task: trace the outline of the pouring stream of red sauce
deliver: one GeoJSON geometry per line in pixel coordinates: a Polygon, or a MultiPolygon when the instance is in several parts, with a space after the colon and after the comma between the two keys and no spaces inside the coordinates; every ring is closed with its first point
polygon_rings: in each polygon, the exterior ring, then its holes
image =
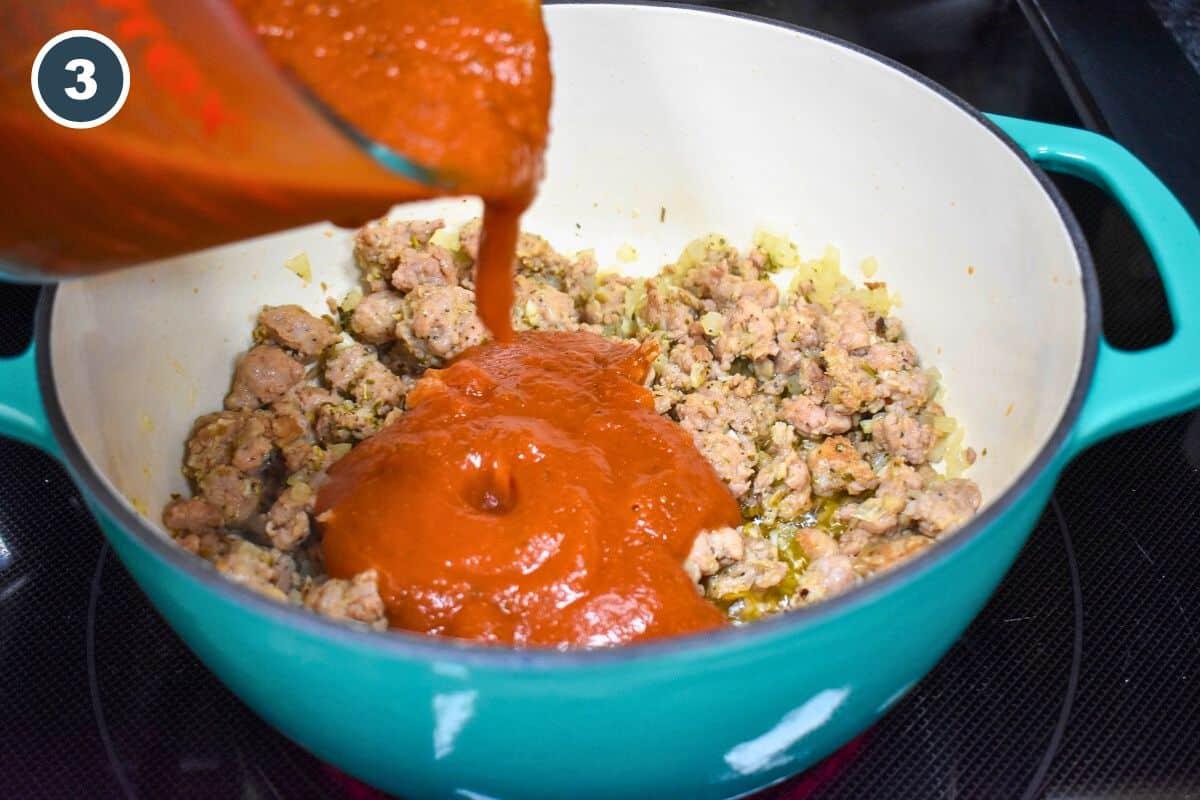
{"type": "Polygon", "coordinates": [[[459,189],[484,196],[485,215],[476,274],[476,302],[481,319],[497,339],[426,375],[408,397],[406,414],[335,464],[317,498],[323,553],[330,575],[346,577],[375,568],[391,626],[423,632],[526,646],[602,646],[720,626],[723,614],[700,595],[681,567],[697,532],[740,523],[738,504],[683,430],[655,413],[651,393],[642,385],[658,350],[611,342],[591,333],[531,333],[512,338],[513,260],[520,215],[532,200],[542,171],[550,95],[548,49],[537,3],[501,0],[414,3],[379,0],[338,1],[336,18],[325,8],[267,0],[237,0],[274,57],[314,89],[339,116],[402,154],[453,176],[459,189]]]}
{"type": "Polygon", "coordinates": [[[486,204],[477,270],[477,308],[482,321],[499,341],[511,340],[512,265],[520,216],[533,200],[542,175],[551,93],[548,41],[537,0],[330,0],[325,3],[288,0],[233,0],[264,42],[273,59],[309,87],[332,111],[363,134],[444,177],[444,191],[481,196],[486,204]]]}

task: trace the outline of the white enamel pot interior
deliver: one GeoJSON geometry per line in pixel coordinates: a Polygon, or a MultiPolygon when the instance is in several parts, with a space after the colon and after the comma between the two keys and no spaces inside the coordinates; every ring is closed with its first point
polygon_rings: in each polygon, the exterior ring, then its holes
{"type": "MultiPolygon", "coordinates": [[[[836,245],[846,274],[860,280],[859,263],[874,256],[880,279],[901,296],[900,315],[922,357],[944,374],[949,412],[967,426],[967,443],[987,453],[970,472],[988,502],[1014,483],[1052,433],[1070,398],[1084,349],[1085,313],[1079,260],[1070,233],[1047,191],[1022,159],[978,119],[934,91],[869,57],[806,34],[723,15],[647,7],[553,6],[545,9],[553,43],[556,86],[547,174],[540,198],[522,223],[565,251],[594,247],[603,268],[648,275],[676,258],[689,239],[719,231],[744,248],[759,227],[790,236],[808,258],[836,245]],[[639,255],[632,265],[617,258],[617,248],[629,242],[639,255]]],[[[248,347],[255,314],[265,304],[296,303],[325,314],[325,297],[341,298],[356,282],[347,231],[317,225],[106,276],[67,283],[57,293],[52,335],[54,377],[71,431],[111,487],[155,526],[170,494],[187,490],[179,469],[183,443],[195,416],[220,408],[236,357],[248,347]],[[306,287],[283,263],[301,251],[308,254],[314,278],[306,287]]],[[[458,199],[398,207],[398,217],[442,217],[454,225],[479,213],[474,201],[458,199]]]]}

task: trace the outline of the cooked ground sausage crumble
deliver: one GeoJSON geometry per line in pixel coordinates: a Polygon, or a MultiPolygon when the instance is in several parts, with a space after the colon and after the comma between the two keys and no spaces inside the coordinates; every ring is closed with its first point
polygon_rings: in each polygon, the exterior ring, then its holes
{"type": "MultiPolygon", "coordinates": [[[[981,502],[979,488],[959,474],[975,457],[962,446],[962,430],[943,413],[936,371],[922,367],[881,282],[857,288],[840,273],[835,250],[803,263],[789,242],[764,234],[743,254],[718,235],[696,241],[657,276],[645,280],[599,272],[591,252],[565,257],[536,235],[523,234],[518,245],[514,329],[587,330],[610,337],[659,341],[660,355],[648,380],[659,412],[683,425],[742,506],[743,526],[699,533],[683,567],[704,594],[737,623],[817,602],[919,553],[972,517],[981,502]]],[[[260,312],[252,346],[237,364],[223,410],[197,418],[186,446],[183,469],[194,494],[169,502],[162,519],[180,545],[210,561],[226,576],[282,601],[302,604],[319,613],[382,629],[388,625],[373,570],[347,580],[326,577],[311,512],[325,469],[403,412],[406,395],[425,368],[441,366],[488,335],[475,314],[473,277],[480,227],[476,219],[454,234],[439,220],[379,221],[358,231],[354,252],[363,283],[320,319],[293,305],[267,306],[260,312]]]]}

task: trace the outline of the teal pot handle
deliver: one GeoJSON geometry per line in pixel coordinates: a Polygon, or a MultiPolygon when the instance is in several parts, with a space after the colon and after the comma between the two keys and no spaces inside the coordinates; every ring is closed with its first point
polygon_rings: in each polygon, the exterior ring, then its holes
{"type": "Polygon", "coordinates": [[[58,449],[43,406],[38,381],[36,353],[37,345],[35,341],[21,355],[0,359],[0,434],[38,447],[50,454],[57,455],[58,449]]]}
{"type": "Polygon", "coordinates": [[[1186,210],[1163,183],[1129,151],[1111,139],[1088,131],[994,115],[990,117],[1036,162],[1047,169],[1080,177],[1107,191],[1123,206],[1143,237],[1160,273],[1175,329],[1168,342],[1137,352],[1118,350],[1101,337],[1091,387],[1069,443],[1074,453],[1114,434],[1200,405],[1200,232],[1186,210]]]}

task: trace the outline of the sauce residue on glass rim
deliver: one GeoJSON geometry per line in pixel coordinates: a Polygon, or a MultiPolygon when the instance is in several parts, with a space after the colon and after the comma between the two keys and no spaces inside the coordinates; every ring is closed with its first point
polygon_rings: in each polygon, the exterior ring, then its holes
{"type": "Polygon", "coordinates": [[[307,2],[296,0],[235,0],[235,4],[265,43],[273,59],[294,74],[334,112],[364,134],[449,180],[444,192],[481,195],[485,208],[476,281],[478,314],[489,330],[500,341],[511,340],[512,268],[520,216],[531,203],[542,175],[551,93],[548,41],[537,0],[334,0],[307,2]]]}
{"type": "Polygon", "coordinates": [[[344,577],[375,568],[391,627],[493,642],[546,647],[603,646],[714,628],[726,623],[720,610],[703,598],[681,567],[698,531],[740,524],[738,503],[682,428],[657,414],[644,380],[658,351],[656,345],[612,341],[587,332],[526,332],[507,344],[486,343],[470,350],[445,370],[430,370],[410,393],[408,411],[378,434],[360,444],[332,468],[316,502],[325,564],[331,575],[344,577]]]}

